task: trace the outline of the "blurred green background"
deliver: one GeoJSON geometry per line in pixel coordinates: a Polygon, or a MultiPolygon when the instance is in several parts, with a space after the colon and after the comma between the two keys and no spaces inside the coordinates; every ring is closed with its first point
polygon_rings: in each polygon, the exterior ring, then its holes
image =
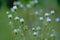
{"type": "MultiPolygon", "coordinates": [[[[6,5],[7,3],[7,1],[5,0],[1,0],[1,2],[0,2],[2,5],[0,9],[0,40],[15,40],[12,38],[14,38],[13,34],[11,32],[11,28],[8,24],[9,21],[6,14],[7,9],[9,12],[9,10],[6,5]]],[[[60,17],[60,7],[57,2],[57,0],[39,0],[39,3],[33,7],[33,9],[37,9],[37,10],[41,9],[45,10],[42,12],[49,11],[52,9],[55,9],[56,11],[56,12],[55,16],[51,16],[54,17],[51,19],[57,18],[55,17],[60,17]]],[[[60,40],[60,22],[58,23],[53,22],[53,26],[55,27],[57,36],[56,39],[56,40],[60,40]]],[[[29,3],[29,0],[21,0],[22,3],[25,4],[29,3]]],[[[24,18],[26,16],[26,19],[28,19],[28,14],[25,14],[25,16],[24,15],[23,13],[24,18]]],[[[34,19],[32,18],[31,18],[32,20],[34,19]]],[[[25,21],[28,22],[30,21],[25,21]]],[[[40,39],[35,39],[38,40],[40,39]]],[[[18,11],[17,13],[19,13],[18,11]]],[[[32,17],[33,17],[33,16],[32,15],[32,17]]],[[[19,40],[20,40],[20,39],[19,38],[19,40]]],[[[22,38],[22,40],[23,40],[23,39],[22,38]]],[[[30,40],[30,39],[29,38],[29,40],[30,40]]]]}

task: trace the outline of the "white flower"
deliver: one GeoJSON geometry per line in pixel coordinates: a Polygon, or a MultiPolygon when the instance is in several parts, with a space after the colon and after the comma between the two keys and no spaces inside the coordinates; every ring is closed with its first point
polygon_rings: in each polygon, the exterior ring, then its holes
{"type": "Polygon", "coordinates": [[[29,8],[32,6],[29,4],[27,4],[26,7],[29,8]]]}
{"type": "Polygon", "coordinates": [[[40,17],[40,20],[43,20],[43,17],[40,17]]]}
{"type": "Polygon", "coordinates": [[[9,13],[8,18],[12,18],[12,14],[10,14],[9,13]]]}
{"type": "Polygon", "coordinates": [[[17,6],[13,6],[14,11],[16,8],[17,10],[17,6]]]}
{"type": "Polygon", "coordinates": [[[11,8],[11,12],[15,12],[15,9],[17,9],[17,6],[14,6],[11,8]]]}
{"type": "Polygon", "coordinates": [[[32,28],[33,32],[35,29],[36,28],[32,28]]]}
{"type": "Polygon", "coordinates": [[[37,32],[33,32],[33,35],[37,35],[39,33],[37,32]]]}
{"type": "Polygon", "coordinates": [[[17,16],[16,15],[15,20],[18,20],[20,18],[17,16]]]}
{"type": "Polygon", "coordinates": [[[38,3],[38,0],[34,0],[35,3],[38,3]]]}
{"type": "Polygon", "coordinates": [[[45,16],[49,16],[50,14],[49,13],[45,13],[45,16]]]}
{"type": "Polygon", "coordinates": [[[17,29],[14,29],[14,33],[18,32],[17,29]]]}
{"type": "Polygon", "coordinates": [[[9,25],[13,25],[13,22],[11,21],[9,21],[9,25]]]}
{"type": "Polygon", "coordinates": [[[6,14],[9,14],[9,11],[7,11],[6,14]]]}
{"type": "Polygon", "coordinates": [[[51,35],[50,33],[50,37],[54,37],[56,35],[52,33],[51,35]]]}
{"type": "Polygon", "coordinates": [[[38,25],[38,27],[36,27],[36,30],[40,30],[41,29],[38,25]]]}
{"type": "Polygon", "coordinates": [[[11,12],[15,12],[16,11],[12,8],[11,7],[11,12]]]}
{"type": "Polygon", "coordinates": [[[22,4],[20,4],[19,7],[23,8],[25,6],[22,4]]]}
{"type": "Polygon", "coordinates": [[[50,22],[51,20],[51,18],[47,17],[46,20],[46,22],[50,22]]]}
{"type": "Polygon", "coordinates": [[[56,12],[53,10],[51,10],[51,14],[54,14],[56,12]]]}
{"type": "Polygon", "coordinates": [[[56,18],[55,21],[58,22],[60,21],[60,18],[56,18]]]}
{"type": "Polygon", "coordinates": [[[24,22],[24,18],[20,18],[20,22],[24,22]]]}
{"type": "Polygon", "coordinates": [[[40,12],[36,11],[33,13],[37,14],[40,12]]]}

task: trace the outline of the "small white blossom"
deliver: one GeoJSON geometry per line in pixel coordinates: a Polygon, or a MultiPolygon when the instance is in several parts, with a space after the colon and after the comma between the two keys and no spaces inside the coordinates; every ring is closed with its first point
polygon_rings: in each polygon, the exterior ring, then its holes
{"type": "Polygon", "coordinates": [[[18,20],[20,18],[17,16],[16,15],[15,20],[18,20]]]}
{"type": "Polygon", "coordinates": [[[11,21],[9,21],[9,25],[13,25],[13,22],[11,21]]]}
{"type": "Polygon", "coordinates": [[[27,4],[26,7],[29,8],[32,6],[29,4],[27,4]]]}
{"type": "Polygon", "coordinates": [[[12,14],[8,14],[8,18],[12,18],[12,14]]]}
{"type": "Polygon", "coordinates": [[[14,29],[14,33],[18,32],[17,29],[14,29]]]}
{"type": "Polygon", "coordinates": [[[24,18],[20,18],[20,22],[24,22],[24,18]]]}
{"type": "Polygon", "coordinates": [[[56,18],[55,21],[58,22],[60,21],[60,18],[56,18]]]}
{"type": "Polygon", "coordinates": [[[37,35],[39,33],[37,32],[33,32],[33,35],[37,35]]]}
{"type": "Polygon", "coordinates": [[[17,6],[13,6],[14,11],[16,8],[17,10],[17,6]]]}
{"type": "Polygon", "coordinates": [[[50,14],[49,13],[45,13],[45,16],[49,16],[50,14]]]}
{"type": "Polygon", "coordinates": [[[51,20],[51,18],[47,17],[46,20],[46,22],[50,22],[51,20]]]}
{"type": "Polygon", "coordinates": [[[54,14],[56,12],[53,10],[51,10],[51,14],[54,14]]]}
{"type": "Polygon", "coordinates": [[[22,4],[20,4],[19,7],[23,8],[25,6],[22,4]]]}
{"type": "Polygon", "coordinates": [[[37,14],[40,12],[36,11],[33,13],[37,14]]]}
{"type": "Polygon", "coordinates": [[[40,20],[43,20],[43,17],[40,17],[40,20]]]}
{"type": "Polygon", "coordinates": [[[33,32],[35,29],[36,28],[32,28],[33,32]]]}
{"type": "Polygon", "coordinates": [[[11,12],[15,12],[16,11],[12,8],[11,7],[11,12]]]}
{"type": "Polygon", "coordinates": [[[50,33],[50,37],[54,37],[56,35],[52,33],[51,35],[50,33]]]}
{"type": "Polygon", "coordinates": [[[34,0],[35,3],[38,3],[38,0],[34,0]]]}
{"type": "Polygon", "coordinates": [[[41,29],[38,25],[38,27],[36,27],[36,30],[40,30],[41,29]]]}
{"type": "Polygon", "coordinates": [[[7,11],[6,14],[9,14],[9,11],[7,11]]]}

